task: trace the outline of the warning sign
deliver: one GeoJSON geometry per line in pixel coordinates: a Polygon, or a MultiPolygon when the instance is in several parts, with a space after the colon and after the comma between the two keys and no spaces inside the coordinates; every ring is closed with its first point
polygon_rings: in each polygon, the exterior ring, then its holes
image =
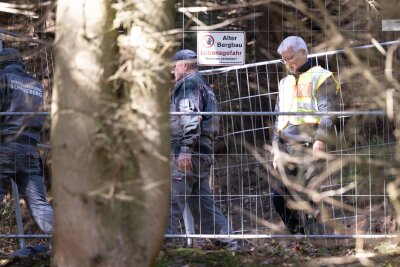
{"type": "Polygon", "coordinates": [[[396,20],[382,20],[382,31],[400,31],[400,20],[398,19],[394,19],[396,20]]]}
{"type": "Polygon", "coordinates": [[[220,66],[235,65],[240,65],[245,64],[245,41],[245,32],[212,31],[199,31],[197,34],[197,47],[198,65],[216,65],[220,66]]]}

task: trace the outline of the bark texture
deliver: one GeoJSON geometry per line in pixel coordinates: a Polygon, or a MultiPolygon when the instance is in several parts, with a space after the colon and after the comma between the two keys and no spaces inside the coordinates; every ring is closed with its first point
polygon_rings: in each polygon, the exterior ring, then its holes
{"type": "MultiPolygon", "coordinates": [[[[52,102],[52,171],[55,214],[55,226],[53,236],[53,266],[153,266],[162,241],[168,207],[169,166],[168,89],[169,85],[167,64],[152,70],[152,76],[145,76],[145,82],[138,86],[131,74],[125,73],[126,67],[120,69],[122,45],[127,38],[119,37],[114,29],[119,12],[118,5],[106,0],[81,0],[77,1],[59,0],[57,10],[55,59],[56,63],[55,84],[52,102]]],[[[137,62],[134,53],[128,53],[124,59],[134,72],[140,72],[142,67],[151,67],[151,57],[158,54],[158,59],[165,60],[166,55],[160,53],[160,44],[156,43],[147,50],[151,52],[146,62],[137,62]]],[[[151,1],[117,1],[140,12],[139,4],[153,7],[153,12],[159,15],[171,4],[167,1],[156,4],[151,1]]],[[[168,26],[168,20],[153,20],[152,24],[163,23],[146,31],[149,36],[153,36],[155,31],[168,26]]],[[[141,22],[135,19],[131,24],[141,22]]]]}

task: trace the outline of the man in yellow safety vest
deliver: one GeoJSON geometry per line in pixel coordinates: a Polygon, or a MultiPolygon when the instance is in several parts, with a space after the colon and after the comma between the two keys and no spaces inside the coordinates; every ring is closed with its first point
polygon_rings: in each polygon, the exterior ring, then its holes
{"type": "MultiPolygon", "coordinates": [[[[275,124],[273,146],[279,147],[279,151],[275,151],[273,163],[274,168],[281,166],[280,170],[285,170],[285,178],[275,185],[272,199],[275,209],[288,229],[293,234],[311,234],[311,230],[307,229],[305,218],[299,211],[305,209],[296,205],[301,199],[300,195],[295,196],[294,192],[299,193],[298,186],[306,186],[318,172],[321,163],[318,159],[322,152],[326,151],[334,125],[332,116],[327,115],[304,115],[309,112],[327,112],[335,110],[336,94],[339,89],[339,84],[334,78],[331,72],[315,64],[312,59],[307,58],[308,52],[306,42],[299,36],[289,36],[280,43],[277,52],[282,56],[282,62],[290,73],[279,82],[279,92],[275,108],[275,112],[298,112],[303,115],[297,115],[284,114],[278,115],[275,124]],[[286,161],[282,155],[290,155],[286,161]]],[[[310,205],[307,210],[312,210],[310,205]]],[[[309,203],[307,200],[301,203],[309,203]]]]}

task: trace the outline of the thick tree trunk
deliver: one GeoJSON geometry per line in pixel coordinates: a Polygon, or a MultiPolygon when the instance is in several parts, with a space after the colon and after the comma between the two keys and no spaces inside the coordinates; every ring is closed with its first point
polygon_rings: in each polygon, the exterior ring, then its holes
{"type": "MultiPolygon", "coordinates": [[[[168,202],[169,170],[168,157],[169,153],[168,102],[168,83],[165,79],[168,70],[166,66],[158,69],[146,84],[151,84],[153,88],[138,88],[131,82],[120,83],[108,78],[115,74],[119,56],[116,31],[111,29],[116,16],[111,7],[111,2],[106,0],[58,0],[56,31],[56,68],[52,105],[52,169],[55,218],[55,225],[53,235],[53,266],[151,266],[158,254],[164,231],[168,202]],[[149,108],[144,112],[139,112],[133,108],[136,104],[131,101],[134,94],[136,103],[140,103],[149,108]]],[[[162,14],[169,1],[152,6],[155,14],[162,14]]],[[[163,27],[170,26],[163,20],[154,20],[153,23],[164,23],[163,27]]],[[[160,46],[153,46],[153,53],[159,53],[160,46]]],[[[132,64],[136,68],[140,68],[142,64],[132,64]]]]}
{"type": "MultiPolygon", "coordinates": [[[[393,122],[395,126],[394,134],[396,139],[395,156],[392,160],[392,167],[391,174],[397,177],[394,182],[388,183],[387,187],[387,191],[392,204],[396,212],[396,219],[398,224],[400,225],[400,129],[399,131],[400,123],[400,118],[399,114],[400,110],[400,77],[399,72],[400,66],[399,55],[400,45],[393,45],[387,49],[385,68],[386,66],[385,73],[388,83],[387,88],[389,93],[388,95],[387,109],[389,117],[393,122]]],[[[398,8],[398,1],[394,0],[389,0],[379,3],[380,11],[378,18],[373,29],[379,31],[381,27],[382,20],[398,19],[400,13],[398,8]]],[[[376,39],[383,38],[386,40],[399,40],[399,34],[395,31],[385,31],[380,33],[376,39]]]]}

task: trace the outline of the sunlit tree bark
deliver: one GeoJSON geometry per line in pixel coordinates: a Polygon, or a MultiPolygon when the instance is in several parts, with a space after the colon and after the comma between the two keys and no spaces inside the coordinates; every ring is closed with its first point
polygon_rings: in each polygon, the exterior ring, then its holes
{"type": "Polygon", "coordinates": [[[117,5],[112,1],[81,0],[77,1],[60,0],[57,7],[55,67],[55,85],[52,102],[52,170],[55,213],[55,226],[53,236],[53,266],[152,266],[159,250],[163,235],[168,203],[169,168],[168,91],[168,64],[150,64],[157,61],[165,61],[167,48],[163,50],[162,39],[156,34],[171,25],[168,15],[173,5],[168,1],[118,1],[117,5]],[[134,29],[137,33],[145,32],[141,39],[144,46],[154,40],[145,50],[138,51],[129,40],[121,35],[117,38],[116,28],[121,24],[129,33],[136,22],[139,26],[134,29]],[[137,15],[131,22],[117,19],[119,13],[134,10],[137,15]],[[136,74],[142,72],[144,68],[152,73],[138,84],[136,74]],[[144,18],[147,9],[151,13],[144,31],[144,18]],[[122,49],[125,63],[119,70],[122,49]]]}
{"type": "MultiPolygon", "coordinates": [[[[399,166],[400,160],[400,133],[399,129],[400,123],[399,109],[400,105],[400,77],[398,70],[400,67],[400,44],[395,44],[387,49],[385,60],[385,76],[388,83],[386,90],[387,94],[386,95],[388,100],[386,104],[387,106],[388,115],[394,123],[396,129],[394,132],[396,139],[396,144],[395,155],[392,173],[396,178],[394,182],[388,184],[387,188],[389,196],[396,212],[396,219],[398,224],[400,225],[400,170],[399,166]]],[[[380,3],[382,11],[381,19],[398,19],[400,14],[400,10],[396,7],[399,3],[395,0],[388,0],[380,3]]],[[[389,36],[394,40],[400,40],[399,31],[389,31],[384,33],[389,36]]]]}

